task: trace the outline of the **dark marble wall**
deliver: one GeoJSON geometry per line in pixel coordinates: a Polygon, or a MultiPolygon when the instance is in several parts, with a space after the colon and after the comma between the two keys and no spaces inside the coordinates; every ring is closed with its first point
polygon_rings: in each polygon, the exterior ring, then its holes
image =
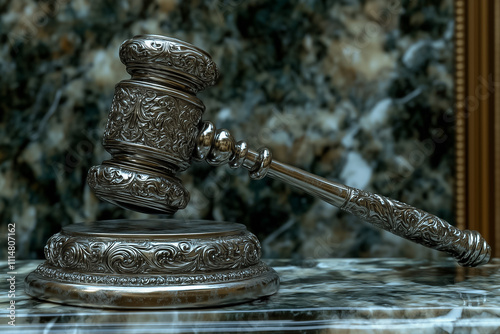
{"type": "MultiPolygon", "coordinates": [[[[98,201],[85,183],[87,169],[108,157],[100,143],[115,84],[128,76],[118,57],[119,43],[135,34],[151,33],[167,35],[190,42],[208,51],[220,67],[222,75],[217,85],[200,94],[207,107],[205,118],[231,130],[235,137],[247,140],[253,148],[266,144],[272,150],[276,159],[331,179],[405,201],[453,222],[453,109],[453,0],[409,0],[265,1],[228,0],[194,1],[159,0],[155,1],[67,1],[12,1],[0,2],[0,219],[5,233],[7,223],[17,223],[17,258],[42,258],[44,242],[62,226],[73,222],[126,217],[145,217],[98,201]]],[[[243,223],[261,239],[267,257],[357,257],[386,256],[437,257],[436,253],[379,230],[297,190],[273,180],[251,181],[245,172],[196,164],[182,176],[192,196],[192,202],[178,217],[228,220],[243,223]]]]}

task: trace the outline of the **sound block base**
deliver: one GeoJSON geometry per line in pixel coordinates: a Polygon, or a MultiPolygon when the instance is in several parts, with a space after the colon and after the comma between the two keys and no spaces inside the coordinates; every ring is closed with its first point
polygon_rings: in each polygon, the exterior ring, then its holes
{"type": "Polygon", "coordinates": [[[100,221],[89,224],[72,224],[50,238],[45,247],[46,261],[26,278],[26,294],[47,301],[79,306],[105,308],[134,309],[170,309],[218,306],[246,302],[276,293],[279,288],[279,277],[274,270],[261,261],[261,247],[258,239],[241,224],[207,221],[188,221],[157,219],[153,220],[130,220],[100,221]]]}

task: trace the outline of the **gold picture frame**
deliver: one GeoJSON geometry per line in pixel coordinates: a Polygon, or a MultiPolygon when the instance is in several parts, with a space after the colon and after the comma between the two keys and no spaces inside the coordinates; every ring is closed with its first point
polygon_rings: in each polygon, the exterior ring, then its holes
{"type": "Polygon", "coordinates": [[[471,229],[479,231],[491,245],[495,257],[500,256],[500,97],[498,91],[500,87],[500,1],[492,0],[455,0],[455,98],[456,116],[455,120],[456,130],[456,217],[457,227],[464,229],[471,229]]]}

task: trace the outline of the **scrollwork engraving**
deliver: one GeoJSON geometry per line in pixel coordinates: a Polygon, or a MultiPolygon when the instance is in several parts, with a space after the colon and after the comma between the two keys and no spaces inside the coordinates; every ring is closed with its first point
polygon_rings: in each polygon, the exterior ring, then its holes
{"type": "Polygon", "coordinates": [[[116,88],[103,140],[114,140],[143,145],[161,150],[165,155],[176,159],[183,169],[187,168],[195,143],[196,136],[198,132],[198,124],[204,110],[183,100],[158,91],[140,86],[131,86],[120,83],[116,88]]]}
{"type": "Polygon", "coordinates": [[[166,176],[158,176],[130,171],[110,166],[102,165],[91,167],[88,173],[87,180],[90,187],[95,191],[97,196],[102,192],[107,192],[110,198],[119,197],[122,193],[128,196],[132,196],[138,199],[142,198],[149,201],[158,201],[168,206],[178,208],[184,208],[187,204],[189,200],[189,195],[180,182],[174,178],[166,176]]]}
{"type": "Polygon", "coordinates": [[[407,239],[446,253],[456,258],[461,265],[468,266],[482,262],[481,259],[489,258],[489,246],[476,231],[462,231],[452,226],[445,221],[433,215],[404,203],[357,189],[348,187],[349,192],[344,203],[340,208],[357,216],[380,228],[407,239]]]}
{"type": "Polygon", "coordinates": [[[206,86],[214,85],[219,75],[217,67],[211,58],[206,53],[195,47],[181,41],[161,36],[143,36],[140,38],[135,38],[125,41],[120,48],[120,59],[126,65],[133,63],[154,63],[165,66],[187,73],[196,77],[206,86]]]}
{"type": "Polygon", "coordinates": [[[68,237],[59,233],[50,238],[45,248],[46,260],[53,266],[84,272],[133,274],[146,273],[170,273],[203,272],[244,268],[254,265],[260,260],[261,250],[259,240],[252,234],[247,232],[242,234],[212,238],[198,239],[194,238],[186,241],[129,241],[124,239],[112,240],[108,238],[100,238],[68,237]]]}

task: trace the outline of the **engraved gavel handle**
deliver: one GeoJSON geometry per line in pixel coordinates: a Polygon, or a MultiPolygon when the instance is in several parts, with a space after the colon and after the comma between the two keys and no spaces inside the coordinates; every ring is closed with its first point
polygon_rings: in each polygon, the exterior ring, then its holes
{"type": "Polygon", "coordinates": [[[434,249],[445,252],[455,258],[461,266],[472,267],[487,263],[490,258],[491,248],[482,236],[476,231],[460,230],[441,219],[422,210],[413,207],[407,204],[375,194],[330,181],[297,168],[272,160],[271,152],[264,147],[257,152],[248,149],[247,145],[243,140],[236,143],[230,133],[223,129],[217,131],[212,123],[205,120],[202,124],[193,157],[199,160],[205,160],[212,165],[221,165],[227,162],[231,168],[244,167],[250,171],[250,176],[254,179],[260,179],[266,175],[294,186],[339,208],[363,219],[377,227],[409,240],[434,249]]]}

